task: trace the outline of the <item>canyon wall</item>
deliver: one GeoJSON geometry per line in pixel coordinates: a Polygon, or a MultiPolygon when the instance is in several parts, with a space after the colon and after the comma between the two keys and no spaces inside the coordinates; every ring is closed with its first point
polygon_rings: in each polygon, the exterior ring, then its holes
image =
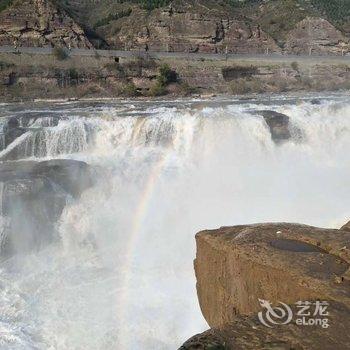
{"type": "Polygon", "coordinates": [[[81,27],[66,13],[49,0],[25,0],[20,2],[15,2],[0,13],[0,45],[9,45],[49,47],[57,45],[75,48],[91,48],[92,46],[81,27]]]}
{"type": "MultiPolygon", "coordinates": [[[[270,8],[267,4],[259,6],[255,2],[243,8],[231,6],[226,2],[218,3],[207,0],[193,1],[173,1],[165,6],[148,10],[136,2],[128,1],[113,3],[106,1],[87,3],[76,1],[27,0],[21,1],[13,0],[7,8],[0,10],[0,45],[12,45],[16,42],[23,46],[59,46],[89,48],[93,45],[97,48],[160,51],[261,54],[265,53],[312,54],[340,54],[349,52],[349,40],[347,32],[342,31],[316,11],[303,9],[297,17],[292,12],[290,21],[283,19],[288,8],[282,5],[277,8],[270,8]],[[281,27],[281,35],[277,29],[271,30],[277,25],[281,27]]],[[[299,2],[294,0],[295,12],[301,11],[299,2]]]]}

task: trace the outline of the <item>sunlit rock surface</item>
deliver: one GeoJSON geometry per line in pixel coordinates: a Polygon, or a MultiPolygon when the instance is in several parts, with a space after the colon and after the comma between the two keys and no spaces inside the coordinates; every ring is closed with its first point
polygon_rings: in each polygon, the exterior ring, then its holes
{"type": "Polygon", "coordinates": [[[85,35],[83,29],[64,11],[48,0],[24,0],[14,4],[0,13],[0,45],[14,45],[15,41],[17,45],[30,46],[51,46],[56,45],[83,48],[92,48],[91,44],[85,35]]]}
{"type": "Polygon", "coordinates": [[[335,54],[339,54],[343,52],[348,52],[349,48],[349,39],[346,37],[330,23],[326,19],[320,18],[315,18],[309,17],[300,22],[288,35],[286,42],[285,48],[288,53],[297,54],[327,54],[331,53],[335,54]]]}
{"type": "Polygon", "coordinates": [[[218,340],[229,349],[265,349],[268,343],[281,343],[281,349],[301,348],[316,349],[349,348],[350,337],[345,330],[349,326],[350,306],[350,289],[349,274],[350,252],[350,233],[344,230],[331,230],[296,224],[276,223],[238,226],[200,232],[196,235],[197,253],[195,264],[198,296],[202,312],[209,325],[217,329],[191,339],[182,349],[211,349],[206,344],[218,340]],[[282,302],[295,309],[296,303],[300,301],[327,301],[329,305],[330,328],[299,326],[293,321],[272,330],[258,322],[257,315],[262,309],[263,299],[275,305],[282,302]]]}

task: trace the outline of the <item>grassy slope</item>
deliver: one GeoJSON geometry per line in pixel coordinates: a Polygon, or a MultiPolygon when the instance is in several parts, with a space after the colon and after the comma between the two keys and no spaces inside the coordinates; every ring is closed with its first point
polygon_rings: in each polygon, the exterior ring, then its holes
{"type": "Polygon", "coordinates": [[[243,10],[246,16],[255,22],[259,23],[263,30],[276,40],[278,44],[282,46],[285,41],[288,32],[294,28],[296,24],[304,19],[308,16],[317,16],[319,15],[315,9],[306,1],[300,0],[273,0],[263,3],[259,2],[254,4],[247,4],[243,10]]]}
{"type": "Polygon", "coordinates": [[[13,1],[14,0],[0,0],[0,12],[1,12],[7,8],[8,7],[12,5],[13,1]]]}

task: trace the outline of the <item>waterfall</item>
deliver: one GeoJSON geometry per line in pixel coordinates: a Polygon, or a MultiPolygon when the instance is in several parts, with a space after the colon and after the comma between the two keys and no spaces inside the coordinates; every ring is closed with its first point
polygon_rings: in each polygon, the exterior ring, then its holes
{"type": "MultiPolygon", "coordinates": [[[[193,260],[195,253],[195,233],[201,230],[231,225],[273,221],[291,221],[321,226],[338,227],[349,219],[350,189],[347,182],[350,177],[350,100],[346,97],[326,99],[320,106],[303,101],[297,104],[282,97],[272,101],[248,101],[241,103],[215,101],[211,102],[145,103],[121,106],[117,103],[93,108],[85,105],[80,108],[66,105],[59,122],[21,136],[12,147],[20,151],[21,156],[40,159],[65,157],[83,160],[103,171],[104,176],[98,175],[94,187],[84,192],[79,200],[68,202],[56,226],[61,239],[35,253],[15,256],[0,265],[0,345],[14,343],[21,349],[125,349],[161,350],[178,348],[185,339],[208,328],[201,315],[196,296],[193,260]],[[292,138],[281,143],[274,142],[269,127],[258,110],[271,110],[288,115],[292,138]]],[[[1,156],[12,150],[9,146],[1,156]]]]}
{"type": "Polygon", "coordinates": [[[16,159],[33,158],[51,158],[56,156],[82,152],[87,149],[92,130],[90,130],[88,125],[82,120],[61,120],[56,126],[51,126],[53,123],[48,120],[43,119],[34,123],[33,124],[26,133],[19,137],[0,153],[0,159],[6,160],[16,158],[16,159]]]}
{"type": "Polygon", "coordinates": [[[6,238],[6,224],[3,211],[3,199],[4,187],[4,183],[2,182],[0,182],[0,255],[6,238]]]}

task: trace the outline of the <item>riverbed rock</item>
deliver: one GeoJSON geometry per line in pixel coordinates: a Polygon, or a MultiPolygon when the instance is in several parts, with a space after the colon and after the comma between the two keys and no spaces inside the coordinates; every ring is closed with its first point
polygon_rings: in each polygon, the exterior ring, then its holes
{"type": "Polygon", "coordinates": [[[290,119],[287,115],[273,111],[257,111],[256,113],[264,117],[265,121],[268,126],[270,130],[272,139],[277,143],[279,143],[290,139],[292,135],[289,128],[289,123],[290,119]]]}
{"type": "Polygon", "coordinates": [[[19,120],[15,117],[10,117],[7,121],[3,129],[3,133],[2,138],[3,136],[3,142],[1,142],[0,147],[0,151],[4,149],[10,145],[13,141],[22,135],[26,132],[25,129],[20,126],[20,124],[19,120]]]}
{"type": "Polygon", "coordinates": [[[37,249],[55,239],[55,225],[67,203],[71,202],[80,195],[93,184],[93,171],[86,163],[72,160],[52,160],[43,162],[24,161],[0,163],[0,216],[6,219],[6,227],[1,228],[3,240],[0,244],[3,248],[0,252],[0,256],[37,249]]]}

